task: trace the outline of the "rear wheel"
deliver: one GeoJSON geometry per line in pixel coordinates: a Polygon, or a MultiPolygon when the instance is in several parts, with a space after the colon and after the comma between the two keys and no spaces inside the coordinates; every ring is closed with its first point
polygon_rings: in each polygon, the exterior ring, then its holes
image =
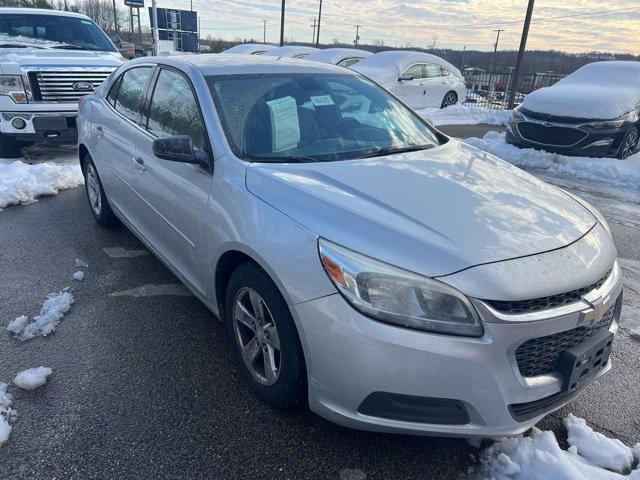
{"type": "Polygon", "coordinates": [[[628,130],[623,139],[616,158],[625,159],[632,155],[637,151],[640,135],[637,126],[632,126],[628,130]]]}
{"type": "Polygon", "coordinates": [[[458,101],[458,97],[456,92],[453,91],[449,91],[444,97],[441,106],[441,108],[445,108],[449,106],[455,105],[458,101]]]}
{"type": "Polygon", "coordinates": [[[85,186],[90,209],[93,216],[97,223],[105,227],[113,227],[118,225],[118,220],[111,208],[107,199],[94,163],[89,155],[85,160],[84,168],[85,186]]]}
{"type": "Polygon", "coordinates": [[[14,138],[5,134],[0,133],[0,158],[8,158],[12,159],[21,157],[21,151],[19,142],[14,138]]]}
{"type": "Polygon", "coordinates": [[[272,280],[262,269],[253,263],[249,262],[239,266],[232,274],[227,288],[225,306],[225,320],[228,334],[234,354],[237,359],[244,377],[252,390],[262,401],[276,408],[288,408],[302,403],[306,398],[306,369],[302,349],[296,328],[287,304],[272,280]]]}

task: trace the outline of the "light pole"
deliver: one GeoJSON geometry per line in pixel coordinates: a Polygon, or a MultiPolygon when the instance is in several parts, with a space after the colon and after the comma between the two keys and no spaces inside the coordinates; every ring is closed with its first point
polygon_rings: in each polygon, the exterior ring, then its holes
{"type": "Polygon", "coordinates": [[[262,20],[263,24],[263,43],[267,44],[266,43],[266,32],[267,20],[264,19],[262,20]]]}
{"type": "Polygon", "coordinates": [[[157,9],[156,0],[152,0],[152,11],[153,33],[153,51],[154,55],[158,55],[159,41],[158,22],[157,13],[157,9]]]}
{"type": "Polygon", "coordinates": [[[284,32],[285,12],[285,0],[282,0],[281,11],[281,18],[280,39],[280,46],[284,46],[284,32]]]}
{"type": "Polygon", "coordinates": [[[497,34],[496,41],[494,45],[494,50],[491,59],[491,64],[489,72],[491,74],[493,73],[494,65],[495,58],[498,47],[500,35],[500,33],[504,31],[503,29],[496,29],[498,30],[493,30],[497,32],[497,34]]]}
{"type": "Polygon", "coordinates": [[[526,45],[533,11],[535,0],[529,0],[523,28],[520,46],[512,79],[509,94],[508,108],[513,109],[515,101],[516,89],[518,85],[520,70],[523,57],[526,49],[526,45]]]}
{"type": "Polygon", "coordinates": [[[356,25],[356,30],[355,39],[354,44],[355,42],[355,49],[358,49],[359,33],[359,29],[361,25],[356,25]]]}
{"type": "Polygon", "coordinates": [[[319,5],[319,9],[316,34],[316,47],[318,47],[320,42],[320,29],[322,10],[322,0],[320,0],[319,5]]]}

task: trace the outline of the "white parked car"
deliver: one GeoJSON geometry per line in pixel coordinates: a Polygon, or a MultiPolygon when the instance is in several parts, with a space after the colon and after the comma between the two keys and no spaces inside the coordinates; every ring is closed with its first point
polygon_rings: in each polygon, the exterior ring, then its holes
{"type": "Polygon", "coordinates": [[[361,61],[374,55],[372,52],[364,50],[345,48],[328,48],[310,54],[304,59],[332,64],[345,67],[349,67],[361,61]]]}
{"type": "Polygon", "coordinates": [[[303,58],[315,52],[321,51],[319,49],[314,47],[304,46],[284,46],[280,47],[277,47],[266,52],[265,55],[277,56],[280,57],[303,58]]]}
{"type": "Polygon", "coordinates": [[[378,83],[394,94],[413,109],[432,108],[442,108],[463,102],[466,97],[466,88],[463,76],[457,68],[439,57],[426,53],[411,51],[384,51],[376,54],[354,65],[353,69],[365,75],[378,83]]]}
{"type": "Polygon", "coordinates": [[[222,53],[227,54],[241,54],[260,55],[264,54],[268,51],[279,48],[273,45],[256,43],[249,43],[247,44],[242,44],[236,45],[222,52],[222,53]]]}
{"type": "Polygon", "coordinates": [[[40,141],[75,143],[77,137],[76,120],[79,98],[92,92],[125,60],[116,47],[103,31],[87,16],[75,13],[29,8],[0,8],[0,157],[20,157],[20,147],[40,141]]]}

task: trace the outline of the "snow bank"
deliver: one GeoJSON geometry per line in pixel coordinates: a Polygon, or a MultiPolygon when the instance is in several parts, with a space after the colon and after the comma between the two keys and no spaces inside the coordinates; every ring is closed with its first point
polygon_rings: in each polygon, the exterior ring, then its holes
{"type": "Polygon", "coordinates": [[[23,370],[16,375],[13,382],[16,386],[24,390],[33,390],[43,385],[47,382],[47,378],[52,374],[52,368],[41,366],[40,367],[23,370]]]}
{"type": "Polygon", "coordinates": [[[553,174],[629,187],[634,188],[640,188],[640,154],[636,154],[624,160],[608,158],[573,157],[532,149],[522,149],[505,142],[505,133],[489,132],[482,139],[473,137],[465,140],[466,143],[499,157],[506,161],[519,167],[544,170],[553,174]]]}
{"type": "MultiPolygon", "coordinates": [[[[568,423],[570,448],[566,450],[561,449],[555,436],[552,432],[534,429],[531,436],[522,438],[507,438],[492,445],[480,454],[480,466],[476,469],[474,479],[480,480],[640,480],[640,468],[627,475],[611,471],[598,465],[598,462],[617,467],[627,460],[631,450],[619,442],[595,433],[575,417],[569,416],[564,423],[568,423]],[[622,455],[623,447],[629,451],[622,455]],[[572,444],[572,437],[579,445],[572,444]],[[597,457],[597,461],[592,460],[597,457]]],[[[625,463],[625,473],[631,467],[631,463],[625,463]]]]}
{"type": "Polygon", "coordinates": [[[0,447],[8,440],[12,428],[9,424],[9,420],[17,413],[11,409],[12,401],[12,396],[6,392],[7,385],[3,383],[0,383],[0,447]]]}
{"type": "Polygon", "coordinates": [[[594,119],[614,119],[636,109],[640,99],[640,62],[628,61],[609,61],[592,63],[582,67],[572,74],[561,80],[553,86],[534,91],[525,97],[522,107],[535,112],[561,116],[594,119]]]}
{"type": "Polygon", "coordinates": [[[432,122],[433,126],[450,125],[464,125],[479,124],[502,125],[507,125],[512,111],[510,110],[497,110],[457,104],[441,109],[432,108],[417,110],[417,113],[424,118],[432,122]]]}
{"type": "Polygon", "coordinates": [[[18,317],[7,326],[8,331],[15,334],[20,340],[27,340],[39,335],[46,336],[53,332],[62,319],[65,313],[69,311],[71,306],[74,302],[74,296],[69,292],[65,290],[58,293],[50,293],[47,297],[43,304],[40,314],[34,317],[32,322],[28,324],[28,318],[25,316],[18,317]]]}
{"type": "Polygon", "coordinates": [[[50,163],[42,163],[31,165],[18,161],[11,161],[0,159],[0,210],[10,205],[31,203],[39,196],[57,194],[59,190],[80,186],[84,184],[82,173],[79,165],[61,165],[50,163]]]}
{"type": "Polygon", "coordinates": [[[220,53],[227,54],[254,54],[257,52],[262,52],[279,48],[273,45],[254,43],[250,43],[246,44],[242,44],[236,45],[230,48],[225,50],[220,53]]]}
{"type": "Polygon", "coordinates": [[[302,55],[307,55],[319,51],[319,49],[314,47],[304,46],[284,46],[282,47],[278,47],[268,50],[264,55],[276,56],[281,57],[296,57],[302,55]]]}
{"type": "Polygon", "coordinates": [[[363,74],[388,89],[396,85],[399,77],[406,68],[417,63],[432,63],[440,66],[458,77],[462,77],[461,73],[458,69],[448,62],[437,56],[427,53],[412,51],[386,51],[378,53],[350,67],[356,71],[363,74]]]}
{"type": "Polygon", "coordinates": [[[337,64],[343,60],[349,58],[361,58],[365,59],[374,55],[373,53],[365,50],[361,50],[346,48],[328,48],[309,54],[304,60],[308,60],[331,64],[337,64]]]}

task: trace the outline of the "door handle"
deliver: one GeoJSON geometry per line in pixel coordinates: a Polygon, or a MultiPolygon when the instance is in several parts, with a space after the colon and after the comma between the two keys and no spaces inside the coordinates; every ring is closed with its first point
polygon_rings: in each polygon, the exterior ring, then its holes
{"type": "Polygon", "coordinates": [[[137,157],[132,159],[135,167],[137,169],[140,171],[145,171],[146,169],[146,165],[145,167],[144,161],[141,157],[137,157]]]}
{"type": "Polygon", "coordinates": [[[103,128],[101,125],[97,125],[96,128],[96,133],[98,137],[99,138],[103,137],[104,133],[103,128]]]}

